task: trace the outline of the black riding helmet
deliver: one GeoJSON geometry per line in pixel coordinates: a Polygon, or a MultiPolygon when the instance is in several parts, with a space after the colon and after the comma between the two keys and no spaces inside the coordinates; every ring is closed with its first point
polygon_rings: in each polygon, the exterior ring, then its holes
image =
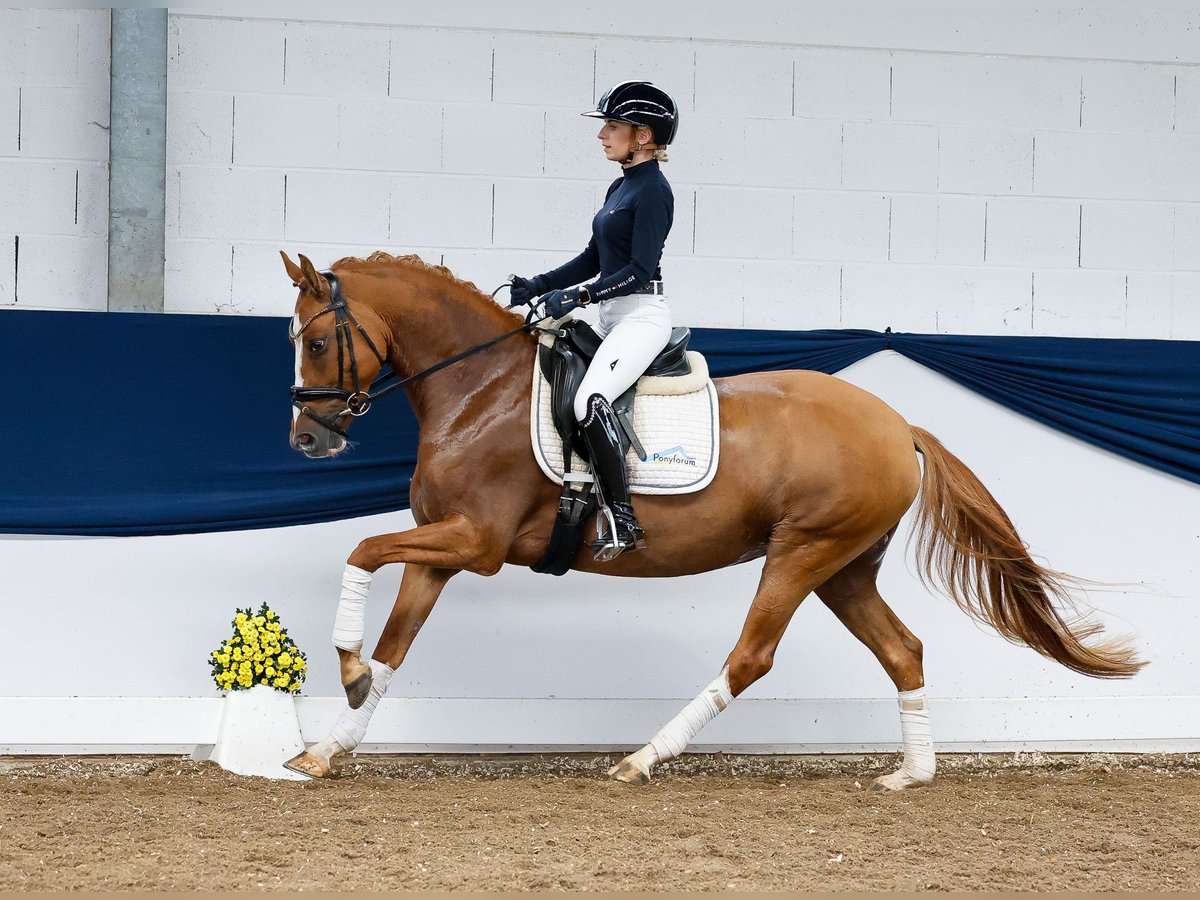
{"type": "Polygon", "coordinates": [[[665,146],[671,143],[676,133],[679,118],[675,103],[669,95],[649,82],[641,81],[628,81],[615,84],[601,96],[596,110],[584,112],[584,116],[613,120],[650,128],[656,144],[665,146]]]}

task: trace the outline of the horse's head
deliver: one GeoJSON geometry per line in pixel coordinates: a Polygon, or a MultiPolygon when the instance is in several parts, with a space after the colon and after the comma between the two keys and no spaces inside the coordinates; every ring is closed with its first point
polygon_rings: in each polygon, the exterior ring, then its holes
{"type": "Polygon", "coordinates": [[[288,333],[295,347],[295,380],[292,390],[293,406],[290,446],[315,459],[335,455],[347,446],[346,430],[354,416],[363,414],[369,406],[368,388],[385,364],[388,343],[386,330],[380,318],[362,303],[351,304],[342,293],[336,275],[322,275],[303,254],[298,265],[280,251],[288,276],[300,291],[288,333]]]}

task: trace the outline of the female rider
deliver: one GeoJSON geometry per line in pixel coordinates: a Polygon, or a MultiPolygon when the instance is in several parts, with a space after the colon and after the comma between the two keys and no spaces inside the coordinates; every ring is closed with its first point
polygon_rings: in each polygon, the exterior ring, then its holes
{"type": "Polygon", "coordinates": [[[513,278],[511,300],[525,304],[542,295],[547,313],[557,318],[582,305],[601,304],[596,331],[603,339],[575,396],[574,412],[589,452],[594,476],[616,524],[616,552],[605,554],[608,559],[623,551],[645,547],[644,533],[633,512],[618,421],[610,405],[638,379],[671,337],[671,316],[663,295],[660,266],[663,247],[673,221],[673,193],[658,164],[667,160],[665,148],[675,136],[679,116],[670,96],[647,81],[624,81],[612,87],[600,98],[597,108],[582,115],[605,119],[598,135],[607,159],[621,164],[624,173],[610,186],[604,204],[592,221],[592,238],[579,256],[555,270],[529,278],[513,278]],[[572,287],[598,274],[600,278],[585,286],[572,287]]]}

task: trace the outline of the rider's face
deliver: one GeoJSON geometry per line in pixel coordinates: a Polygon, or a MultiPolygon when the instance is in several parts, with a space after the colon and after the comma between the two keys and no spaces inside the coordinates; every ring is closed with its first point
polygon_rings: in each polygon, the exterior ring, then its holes
{"type": "Polygon", "coordinates": [[[627,123],[606,119],[601,126],[597,136],[603,147],[606,158],[611,161],[623,162],[631,151],[636,148],[636,139],[634,126],[627,123]]]}

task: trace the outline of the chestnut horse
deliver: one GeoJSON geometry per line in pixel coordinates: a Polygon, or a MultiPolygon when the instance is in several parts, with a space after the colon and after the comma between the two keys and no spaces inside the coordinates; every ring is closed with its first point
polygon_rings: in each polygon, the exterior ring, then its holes
{"type": "MultiPolygon", "coordinates": [[[[1100,629],[1077,616],[1071,601],[1074,580],[1036,564],[1001,507],[968,468],[927,432],[910,424],[877,397],[834,377],[811,371],[774,371],[719,379],[720,467],[708,488],[682,496],[638,496],[636,504],[649,546],[600,564],[584,542],[572,565],[577,570],[619,576],[675,576],[704,572],[764,557],[763,572],[744,625],[719,677],[646,745],[609,771],[618,781],[645,783],[656,763],[679,755],[695,733],[772,667],[774,653],[797,607],[813,592],[874,653],[899,692],[904,758],[900,770],[876,780],[876,787],[897,789],[929,782],[935,767],[924,688],[921,643],[882,600],[875,583],[885,551],[903,515],[920,496],[914,530],[921,578],[941,585],[963,610],[1006,637],[1088,676],[1130,676],[1143,666],[1125,640],[1087,643],[1100,629]]],[[[531,377],[537,343],[532,333],[520,333],[404,387],[420,425],[417,464],[409,492],[416,529],[366,538],[349,557],[334,632],[348,704],[330,736],[285,765],[315,778],[330,774],[334,758],[359,744],[373,709],[449,579],[462,570],[490,576],[507,563],[529,567],[543,555],[554,524],[560,489],[541,472],[530,449],[531,377]],[[398,596],[371,660],[362,661],[363,613],[372,573],[393,562],[406,564],[398,596]]],[[[385,364],[405,378],[521,327],[522,319],[444,268],[378,252],[367,259],[343,259],[332,266],[341,293],[301,255],[299,266],[281,254],[298,294],[291,331],[297,357],[291,445],[311,458],[329,457],[346,448],[345,428],[365,406],[365,389],[385,364]]]]}

